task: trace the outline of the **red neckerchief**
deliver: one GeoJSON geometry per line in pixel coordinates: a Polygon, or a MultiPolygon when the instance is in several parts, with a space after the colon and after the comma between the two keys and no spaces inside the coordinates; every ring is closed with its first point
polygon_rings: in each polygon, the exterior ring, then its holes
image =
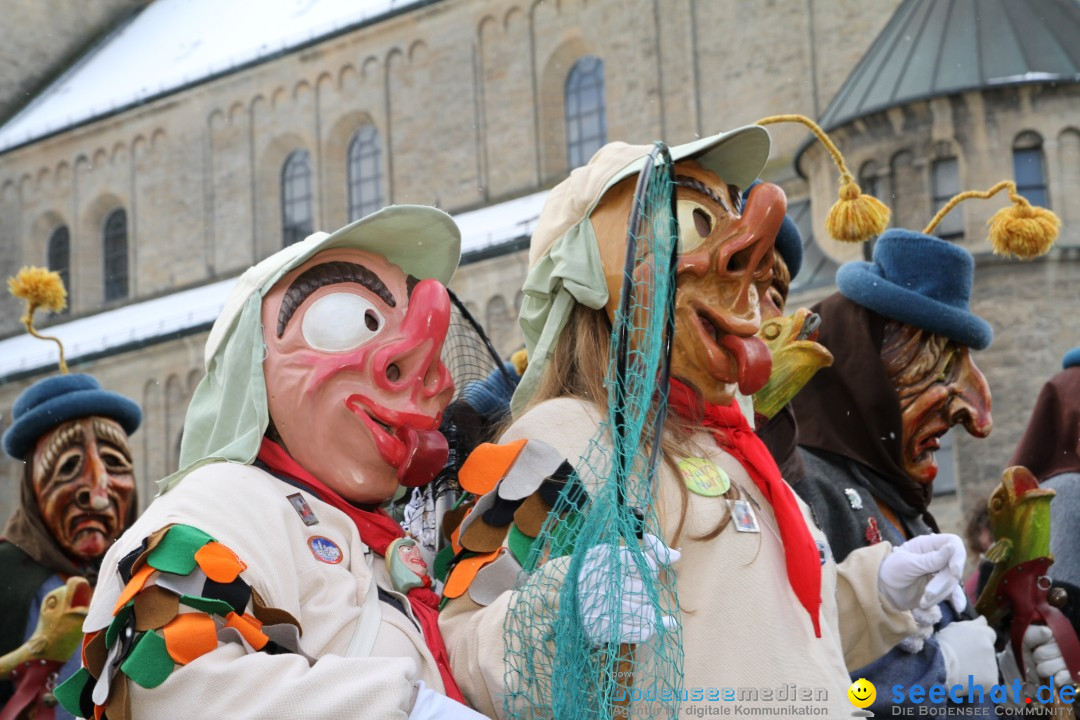
{"type": "MultiPolygon", "coordinates": [[[[401,527],[383,509],[365,510],[354,506],[304,469],[280,446],[264,437],[257,458],[275,473],[287,476],[305,487],[321,500],[342,511],[352,519],[359,532],[362,541],[378,555],[384,557],[389,544],[394,540],[406,536],[401,527]]],[[[464,698],[451,672],[448,656],[438,625],[438,597],[430,588],[430,579],[424,577],[425,587],[412,588],[406,595],[416,618],[420,623],[424,639],[436,662],[443,682],[446,695],[464,704],[464,698]]]]}
{"type": "Polygon", "coordinates": [[[765,446],[752,430],[737,404],[733,403],[726,407],[704,402],[699,395],[677,380],[671,379],[668,400],[671,410],[688,419],[700,422],[709,429],[718,445],[740,462],[763,495],[772,506],[784,548],[787,573],[792,590],[811,617],[816,636],[821,637],[819,614],[821,599],[821,564],[818,549],[790,488],[781,476],[775,461],[765,446]]]}

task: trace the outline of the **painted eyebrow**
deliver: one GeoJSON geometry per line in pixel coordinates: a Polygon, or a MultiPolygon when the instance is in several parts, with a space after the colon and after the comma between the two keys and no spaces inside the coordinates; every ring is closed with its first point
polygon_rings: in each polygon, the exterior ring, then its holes
{"type": "Polygon", "coordinates": [[[687,176],[675,175],[675,185],[701,193],[710,199],[715,203],[729,212],[731,211],[730,203],[726,202],[712,189],[699,180],[687,176]]]}
{"type": "Polygon", "coordinates": [[[52,475],[54,466],[62,451],[74,442],[83,440],[83,429],[81,424],[76,420],[56,431],[49,440],[42,454],[41,464],[47,477],[52,475]]]}
{"type": "Polygon", "coordinates": [[[341,261],[334,261],[313,266],[296,278],[285,293],[279,313],[277,329],[277,337],[281,337],[295,312],[307,297],[322,287],[334,284],[355,283],[363,286],[375,294],[390,307],[396,307],[396,300],[388,288],[376,274],[360,264],[341,261]]]}

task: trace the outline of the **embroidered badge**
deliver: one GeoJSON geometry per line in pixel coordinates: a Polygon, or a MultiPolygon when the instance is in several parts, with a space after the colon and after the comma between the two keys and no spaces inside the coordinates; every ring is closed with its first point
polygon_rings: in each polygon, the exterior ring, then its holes
{"type": "Polygon", "coordinates": [[[311,526],[319,523],[319,521],[304,498],[301,493],[290,494],[287,498],[298,514],[306,526],[311,526]]]}
{"type": "Polygon", "coordinates": [[[341,562],[343,558],[343,553],[340,547],[330,539],[322,536],[313,536],[308,539],[307,543],[313,555],[320,561],[330,564],[337,564],[341,562]]]}
{"type": "Polygon", "coordinates": [[[716,497],[724,494],[730,489],[730,478],[724,470],[708,459],[702,458],[684,458],[677,463],[688,489],[696,494],[708,497],[716,497]]]}
{"type": "Polygon", "coordinates": [[[882,535],[875,518],[871,517],[868,521],[867,527],[865,533],[865,537],[867,544],[871,545],[876,544],[882,541],[882,535]]]}
{"type": "Polygon", "coordinates": [[[733,504],[733,515],[737,532],[759,533],[760,531],[754,510],[750,504],[744,500],[736,500],[733,504]]]}
{"type": "Polygon", "coordinates": [[[852,488],[848,488],[844,489],[845,496],[846,496],[850,506],[854,510],[859,510],[863,509],[863,502],[857,491],[852,488]]]}
{"type": "Polygon", "coordinates": [[[825,542],[821,541],[816,542],[819,554],[819,560],[821,565],[824,566],[829,556],[829,550],[828,546],[825,542]]]}

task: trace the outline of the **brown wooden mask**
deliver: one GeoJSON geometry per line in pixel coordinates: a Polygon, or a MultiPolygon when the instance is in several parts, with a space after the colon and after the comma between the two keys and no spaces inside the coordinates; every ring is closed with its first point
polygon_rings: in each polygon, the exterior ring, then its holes
{"type": "Polygon", "coordinates": [[[886,371],[897,394],[901,410],[903,466],[909,477],[922,485],[931,483],[939,470],[933,453],[940,447],[939,440],[953,425],[962,424],[971,435],[981,438],[988,436],[992,428],[990,392],[985,378],[974,362],[970,349],[943,336],[927,332],[913,326],[890,320],[886,322],[881,355],[886,371]]]}
{"type": "MultiPolygon", "coordinates": [[[[768,290],[773,276],[773,242],[786,211],[786,197],[779,187],[766,183],[757,188],[743,209],[739,190],[691,160],[676,164],[677,202],[680,227],[680,254],[677,270],[676,319],[671,375],[697,390],[707,402],[725,405],[732,401],[736,384],[744,394],[751,395],[767,382],[771,364],[768,349],[755,335],[761,325],[760,296],[768,290]]],[[[633,175],[614,186],[602,198],[590,217],[595,231],[609,291],[607,314],[612,319],[619,302],[625,258],[625,239],[636,179],[633,175]]]]}
{"type": "Polygon", "coordinates": [[[122,532],[135,489],[131,451],[126,433],[115,420],[93,415],[63,423],[40,437],[30,461],[32,483],[40,514],[48,530],[64,553],[73,559],[84,562],[101,557],[122,532]]]}

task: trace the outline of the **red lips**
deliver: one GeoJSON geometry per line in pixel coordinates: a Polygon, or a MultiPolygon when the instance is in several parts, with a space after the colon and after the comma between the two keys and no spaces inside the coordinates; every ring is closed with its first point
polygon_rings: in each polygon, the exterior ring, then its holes
{"type": "Polygon", "coordinates": [[[443,467],[448,457],[448,445],[446,439],[438,430],[439,418],[416,413],[396,411],[380,405],[361,395],[351,395],[346,401],[347,408],[362,420],[371,433],[376,449],[383,461],[396,469],[399,483],[408,487],[421,486],[431,481],[443,467]]]}

